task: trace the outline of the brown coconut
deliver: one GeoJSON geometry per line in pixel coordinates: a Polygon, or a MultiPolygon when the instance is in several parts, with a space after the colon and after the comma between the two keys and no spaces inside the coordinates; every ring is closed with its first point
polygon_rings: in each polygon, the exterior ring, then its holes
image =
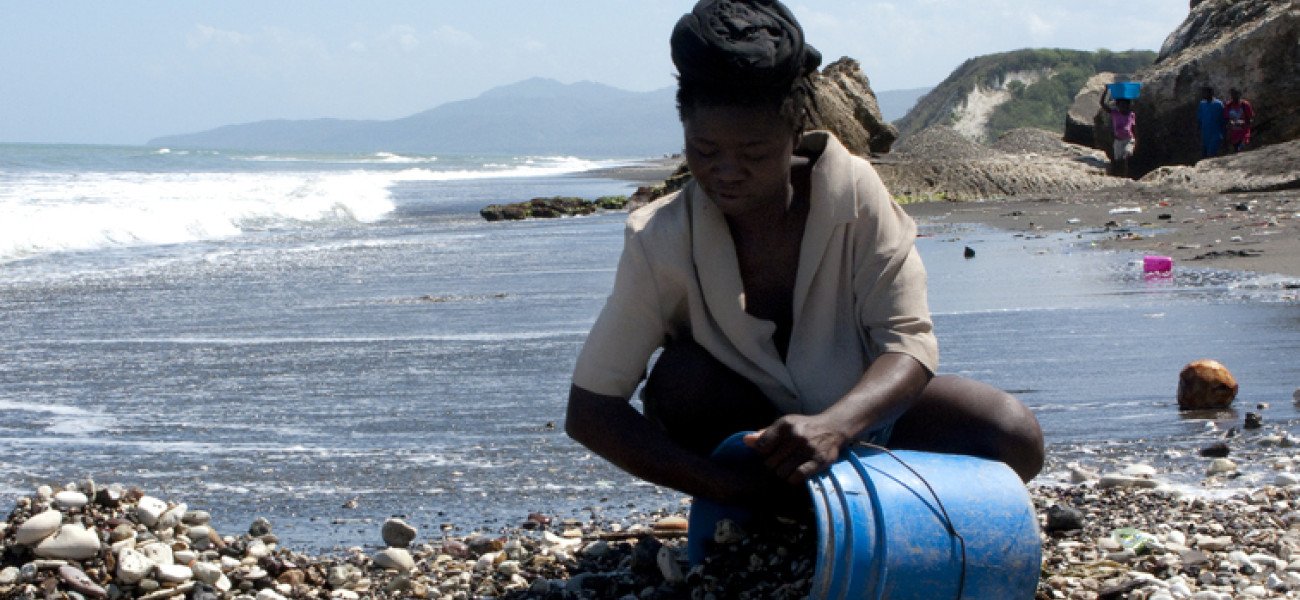
{"type": "Polygon", "coordinates": [[[1186,410],[1207,409],[1221,409],[1230,406],[1238,391],[1238,384],[1227,368],[1215,360],[1204,359],[1190,363],[1183,368],[1180,374],[1177,398],[1180,409],[1186,410]]]}

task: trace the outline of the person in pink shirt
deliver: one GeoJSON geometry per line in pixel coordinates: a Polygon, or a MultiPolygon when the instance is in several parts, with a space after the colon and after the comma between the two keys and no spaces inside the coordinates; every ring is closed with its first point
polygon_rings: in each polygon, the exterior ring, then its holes
{"type": "Polygon", "coordinates": [[[1224,118],[1227,124],[1230,144],[1234,152],[1241,152],[1250,143],[1251,126],[1254,116],[1253,108],[1249,101],[1242,99],[1240,90],[1233,87],[1230,91],[1231,101],[1226,104],[1224,110],[1224,118]]]}
{"type": "Polygon", "coordinates": [[[1136,146],[1136,137],[1134,131],[1136,116],[1132,109],[1130,99],[1117,99],[1112,104],[1107,102],[1110,88],[1106,88],[1100,98],[1101,108],[1109,112],[1112,122],[1114,139],[1111,169],[1111,174],[1128,178],[1128,169],[1129,159],[1134,153],[1136,146]]]}

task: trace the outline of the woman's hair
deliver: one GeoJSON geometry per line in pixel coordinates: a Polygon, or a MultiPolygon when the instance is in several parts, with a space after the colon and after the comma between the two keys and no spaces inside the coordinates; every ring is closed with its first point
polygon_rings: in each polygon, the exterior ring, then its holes
{"type": "Polygon", "coordinates": [[[771,110],[797,131],[802,129],[806,121],[811,94],[811,76],[820,64],[821,54],[804,42],[802,29],[787,8],[777,0],[700,0],[693,9],[679,20],[671,36],[672,59],[679,71],[677,101],[680,118],[687,119],[698,106],[740,106],[771,110]]]}
{"type": "Polygon", "coordinates": [[[787,86],[747,87],[721,86],[686,79],[679,77],[676,99],[679,118],[684,121],[692,116],[696,107],[707,107],[732,106],[768,110],[790,126],[795,133],[802,132],[808,125],[812,91],[811,77],[805,75],[797,78],[787,86]]]}

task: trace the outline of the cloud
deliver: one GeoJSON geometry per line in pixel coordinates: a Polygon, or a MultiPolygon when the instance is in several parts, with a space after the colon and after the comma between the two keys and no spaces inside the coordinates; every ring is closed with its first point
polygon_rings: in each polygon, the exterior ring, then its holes
{"type": "Polygon", "coordinates": [[[473,48],[478,48],[482,46],[476,37],[469,33],[457,29],[450,26],[444,25],[433,31],[431,37],[439,43],[447,46],[451,46],[473,48]]]}
{"type": "Polygon", "coordinates": [[[205,46],[228,47],[239,47],[251,41],[251,36],[231,31],[220,30],[210,26],[198,24],[186,35],[187,48],[194,50],[205,46]]]}
{"type": "Polygon", "coordinates": [[[419,48],[421,43],[416,34],[416,30],[410,26],[400,25],[395,25],[379,36],[380,42],[390,46],[393,46],[405,52],[414,52],[419,48]]]}
{"type": "Polygon", "coordinates": [[[1035,41],[1040,42],[1050,40],[1055,32],[1056,27],[1036,14],[1028,14],[1026,18],[1029,34],[1035,41]]]}

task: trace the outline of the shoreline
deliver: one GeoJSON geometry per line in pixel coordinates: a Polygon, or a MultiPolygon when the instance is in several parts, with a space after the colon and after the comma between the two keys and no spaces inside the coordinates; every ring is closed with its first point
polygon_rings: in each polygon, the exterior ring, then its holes
{"type": "MultiPolygon", "coordinates": [[[[1047,195],[1022,195],[992,200],[970,201],[925,200],[901,204],[907,213],[917,220],[985,225],[1015,233],[1039,233],[1048,232],[1106,234],[1094,243],[1096,248],[1172,257],[1175,268],[1199,268],[1238,271],[1300,279],[1300,190],[1220,194],[1200,193],[1177,187],[1144,185],[1132,182],[1120,186],[1047,195]]],[[[661,184],[683,161],[681,155],[641,161],[630,165],[586,171],[581,175],[633,182],[644,187],[661,184]]]]}
{"type": "Polygon", "coordinates": [[[636,161],[629,164],[617,167],[604,167],[582,172],[575,175],[633,182],[644,187],[662,184],[666,179],[670,177],[684,160],[680,154],[658,158],[653,158],[636,161]]]}
{"type": "Polygon", "coordinates": [[[1029,234],[1051,231],[1105,235],[1094,244],[1096,248],[1172,257],[1176,268],[1201,268],[1251,272],[1261,275],[1275,275],[1297,280],[1283,285],[1300,287],[1300,195],[1294,191],[1228,194],[1195,194],[1184,190],[1134,185],[1045,196],[1021,196],[989,201],[967,202],[936,200],[907,203],[902,206],[917,221],[982,224],[1011,232],[1029,234]]]}

